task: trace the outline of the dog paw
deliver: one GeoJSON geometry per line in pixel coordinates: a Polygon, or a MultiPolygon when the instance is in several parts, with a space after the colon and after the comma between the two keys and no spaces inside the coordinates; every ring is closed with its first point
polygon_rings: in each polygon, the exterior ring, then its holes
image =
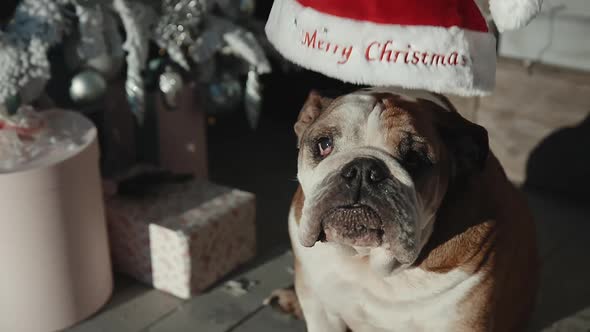
{"type": "Polygon", "coordinates": [[[284,288],[274,290],[268,298],[264,302],[265,305],[269,305],[279,310],[284,313],[289,314],[293,316],[297,319],[303,319],[303,315],[298,299],[297,295],[293,286],[284,288]]]}

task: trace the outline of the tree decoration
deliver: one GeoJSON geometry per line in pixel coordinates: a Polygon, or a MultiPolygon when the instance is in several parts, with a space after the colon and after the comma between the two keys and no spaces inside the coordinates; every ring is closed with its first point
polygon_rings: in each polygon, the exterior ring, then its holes
{"type": "Polygon", "coordinates": [[[64,88],[75,106],[94,105],[103,98],[109,81],[126,74],[125,90],[130,107],[139,124],[143,123],[146,86],[159,89],[169,107],[174,109],[177,94],[187,81],[192,81],[202,86],[205,96],[213,107],[209,113],[229,112],[244,107],[250,127],[255,128],[261,111],[262,91],[260,76],[272,71],[267,54],[277,57],[265,38],[261,23],[253,19],[255,0],[22,0],[10,2],[7,6],[15,10],[0,14],[0,117],[1,129],[23,126],[19,131],[26,131],[29,125],[24,119],[32,112],[22,112],[23,107],[47,99],[45,89],[51,73],[47,54],[51,47],[62,47],[66,70],[64,88]],[[166,59],[153,69],[147,68],[149,47],[152,42],[166,51],[158,56],[166,59]],[[120,72],[126,63],[126,73],[120,72]]]}
{"type": "Polygon", "coordinates": [[[13,17],[0,32],[0,103],[4,103],[8,99],[20,96],[22,102],[30,102],[40,94],[50,76],[50,66],[46,54],[48,49],[60,41],[65,28],[64,18],[60,9],[61,1],[41,0],[23,0],[17,7],[13,17]],[[25,94],[24,101],[20,91],[26,88],[33,89],[32,93],[25,94]]]}
{"type": "Polygon", "coordinates": [[[262,106],[261,84],[259,80],[259,76],[257,70],[249,70],[247,78],[245,92],[245,100],[244,105],[248,122],[249,122],[251,128],[256,128],[258,124],[262,106]]]}
{"type": "Polygon", "coordinates": [[[211,6],[211,1],[205,0],[163,0],[162,5],[162,13],[155,27],[154,35],[154,39],[160,47],[166,49],[171,58],[186,70],[190,70],[190,66],[184,54],[183,49],[195,44],[200,35],[204,17],[211,6]]]}
{"type": "Polygon", "coordinates": [[[181,75],[170,66],[166,66],[165,71],[160,75],[159,80],[159,87],[162,92],[164,96],[164,100],[166,104],[169,108],[174,108],[177,106],[176,100],[178,93],[182,90],[183,86],[183,80],[181,75]]]}
{"type": "Polygon", "coordinates": [[[121,18],[127,34],[127,37],[123,47],[127,52],[127,72],[126,91],[131,110],[137,118],[139,123],[143,123],[144,113],[144,84],[142,76],[142,71],[144,70],[148,55],[148,43],[152,26],[152,22],[155,22],[155,13],[149,6],[136,2],[132,2],[128,0],[114,0],[113,5],[115,9],[119,14],[121,18]]]}
{"type": "Polygon", "coordinates": [[[210,1],[200,0],[191,0],[169,1],[163,1],[162,13],[155,28],[155,41],[162,48],[167,49],[169,57],[187,71],[200,74],[205,73],[209,79],[205,79],[201,76],[200,81],[207,85],[208,95],[212,103],[219,110],[209,109],[210,112],[227,112],[231,105],[237,108],[236,102],[237,98],[244,98],[244,104],[251,127],[255,128],[259,117],[262,89],[257,75],[269,73],[271,68],[264,49],[254,34],[227,18],[214,14],[215,5],[219,6],[222,12],[234,19],[238,18],[243,11],[248,16],[253,8],[252,1],[248,2],[242,1],[244,8],[239,8],[227,0],[210,1]],[[218,79],[215,79],[214,63],[218,54],[232,57],[244,65],[234,67],[235,73],[221,73],[218,79]],[[241,83],[239,90],[236,86],[241,74],[248,77],[245,83],[241,83]]]}
{"type": "Polygon", "coordinates": [[[239,106],[243,96],[243,86],[239,79],[231,72],[225,71],[220,73],[218,78],[214,79],[208,86],[208,92],[212,107],[209,108],[209,112],[215,115],[219,115],[230,112],[239,106]]]}
{"type": "Polygon", "coordinates": [[[69,91],[71,99],[80,106],[93,104],[104,97],[107,87],[104,77],[94,70],[84,70],[72,78],[69,91]]]}
{"type": "Polygon", "coordinates": [[[78,20],[78,27],[77,31],[72,32],[70,36],[66,41],[65,48],[66,63],[68,64],[70,70],[77,70],[80,68],[91,68],[101,73],[106,79],[110,80],[116,77],[119,73],[123,65],[125,55],[122,46],[123,41],[117,25],[117,21],[113,12],[103,5],[95,4],[91,5],[87,4],[85,5],[76,5],[75,9],[78,20]]]}

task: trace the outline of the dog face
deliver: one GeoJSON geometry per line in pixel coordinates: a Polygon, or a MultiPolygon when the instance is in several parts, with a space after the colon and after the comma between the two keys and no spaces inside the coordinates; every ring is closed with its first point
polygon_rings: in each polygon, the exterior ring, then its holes
{"type": "Polygon", "coordinates": [[[314,92],[310,94],[294,127],[299,141],[298,178],[305,197],[299,227],[299,241],[303,246],[312,247],[319,241],[347,250],[354,249],[359,255],[370,255],[371,264],[386,273],[412,264],[428,240],[434,224],[436,213],[452,181],[462,181],[484,166],[488,152],[487,134],[484,129],[463,119],[444,97],[419,92],[399,94],[391,90],[368,89],[332,99],[322,97],[314,92]]]}

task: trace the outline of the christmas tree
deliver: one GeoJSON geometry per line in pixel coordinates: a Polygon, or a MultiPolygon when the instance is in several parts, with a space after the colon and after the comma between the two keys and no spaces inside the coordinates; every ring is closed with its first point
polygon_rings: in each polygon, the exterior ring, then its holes
{"type": "Polygon", "coordinates": [[[50,108],[67,108],[87,114],[100,111],[107,94],[107,88],[114,80],[124,80],[126,99],[139,127],[144,124],[146,113],[146,94],[154,92],[162,95],[168,107],[174,110],[177,95],[184,85],[190,82],[198,85],[205,98],[207,112],[217,114],[244,109],[250,126],[255,129],[261,110],[262,88],[259,76],[271,72],[268,54],[275,55],[263,35],[263,23],[253,18],[254,0],[173,0],[151,1],[116,0],[21,0],[5,2],[0,19],[0,147],[0,162],[5,169],[14,166],[16,160],[32,157],[39,149],[27,149],[37,138],[43,127],[43,110],[50,108]]]}

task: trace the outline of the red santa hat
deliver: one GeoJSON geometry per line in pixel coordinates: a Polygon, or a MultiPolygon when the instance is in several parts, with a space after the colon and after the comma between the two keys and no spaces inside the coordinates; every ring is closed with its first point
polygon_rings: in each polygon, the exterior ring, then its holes
{"type": "MultiPolygon", "coordinates": [[[[346,82],[378,86],[394,86],[470,96],[489,94],[495,86],[496,40],[474,0],[275,0],[266,27],[266,33],[269,40],[284,57],[306,68],[346,82]]],[[[541,0],[489,0],[490,11],[500,31],[522,27],[539,12],[541,0]]]]}

